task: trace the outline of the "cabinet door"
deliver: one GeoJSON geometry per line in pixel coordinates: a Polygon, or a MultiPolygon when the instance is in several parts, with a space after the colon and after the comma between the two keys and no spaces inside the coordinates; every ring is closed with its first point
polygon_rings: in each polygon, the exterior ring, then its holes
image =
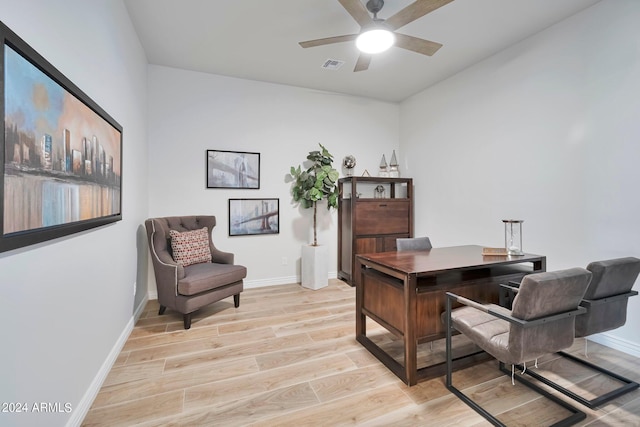
{"type": "Polygon", "coordinates": [[[372,253],[379,252],[378,245],[378,238],[373,237],[369,238],[356,238],[355,243],[355,254],[372,253]]]}
{"type": "Polygon", "coordinates": [[[398,200],[387,199],[383,200],[375,200],[361,201],[357,202],[355,209],[355,233],[358,235],[395,234],[408,234],[410,231],[409,217],[410,204],[408,200],[398,200]]]}

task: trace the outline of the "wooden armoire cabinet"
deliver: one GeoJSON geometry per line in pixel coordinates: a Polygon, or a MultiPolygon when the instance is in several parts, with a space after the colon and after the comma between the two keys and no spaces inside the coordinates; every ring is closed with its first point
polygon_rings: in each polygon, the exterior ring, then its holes
{"type": "Polygon", "coordinates": [[[403,237],[413,237],[414,230],[413,221],[413,186],[411,178],[359,177],[352,176],[340,179],[338,183],[340,196],[338,208],[338,277],[354,287],[353,274],[356,254],[390,251],[396,251],[396,238],[403,237]]]}

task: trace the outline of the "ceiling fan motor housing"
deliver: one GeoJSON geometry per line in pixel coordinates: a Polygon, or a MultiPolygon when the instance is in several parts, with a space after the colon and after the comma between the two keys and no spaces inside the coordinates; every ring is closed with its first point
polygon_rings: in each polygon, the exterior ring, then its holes
{"type": "Polygon", "coordinates": [[[367,9],[374,15],[374,19],[378,18],[377,17],[377,13],[381,10],[384,5],[384,0],[369,0],[366,4],[367,9]]]}

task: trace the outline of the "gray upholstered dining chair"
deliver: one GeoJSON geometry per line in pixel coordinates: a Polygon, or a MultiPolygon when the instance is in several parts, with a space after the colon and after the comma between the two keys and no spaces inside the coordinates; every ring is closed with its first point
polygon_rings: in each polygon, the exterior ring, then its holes
{"type": "Polygon", "coordinates": [[[164,314],[167,307],[183,314],[184,328],[190,329],[192,313],[205,306],[231,296],[234,296],[234,306],[239,308],[240,294],[243,290],[243,280],[248,272],[244,266],[234,264],[234,254],[218,250],[213,243],[211,233],[216,224],[216,216],[176,216],[146,219],[145,223],[153,267],[156,279],[160,315],[164,314]]]}
{"type": "Polygon", "coordinates": [[[516,379],[528,387],[571,412],[569,416],[560,422],[560,425],[570,425],[580,421],[586,417],[584,413],[526,379],[521,375],[514,375],[514,365],[519,365],[536,360],[541,356],[568,348],[573,344],[576,316],[587,311],[579,305],[587,289],[592,273],[582,267],[552,272],[535,273],[525,276],[514,299],[512,310],[493,304],[482,304],[451,293],[447,293],[446,310],[443,315],[446,325],[446,387],[464,402],[494,425],[498,426],[505,425],[452,384],[452,372],[453,364],[451,339],[453,330],[457,330],[486,352],[498,359],[500,370],[516,379]],[[453,303],[462,303],[463,307],[452,310],[453,303]],[[512,364],[510,372],[505,368],[505,364],[512,364]]]}
{"type": "MultiPolygon", "coordinates": [[[[632,289],[640,273],[640,259],[633,257],[620,258],[591,262],[586,268],[594,274],[581,304],[588,312],[576,318],[575,335],[577,339],[612,330],[622,326],[626,323],[628,298],[639,294],[632,289]]],[[[622,395],[639,388],[638,383],[588,361],[565,352],[560,351],[559,354],[575,362],[618,381],[621,385],[601,395],[588,399],[554,382],[532,370],[530,375],[586,406],[594,408],[622,395]]],[[[585,353],[587,343],[585,339],[585,353]]]]}
{"type": "Polygon", "coordinates": [[[432,248],[432,245],[429,237],[415,237],[413,238],[397,238],[396,241],[397,251],[413,251],[428,250],[432,248]]]}

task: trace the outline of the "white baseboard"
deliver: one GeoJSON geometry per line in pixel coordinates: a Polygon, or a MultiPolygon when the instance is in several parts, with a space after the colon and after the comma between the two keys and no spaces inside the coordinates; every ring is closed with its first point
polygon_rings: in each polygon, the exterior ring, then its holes
{"type": "Polygon", "coordinates": [[[66,425],[68,427],[78,427],[81,425],[103,384],[128,338],[133,329],[136,320],[141,315],[142,311],[146,304],[147,300],[143,300],[127,324],[94,378],[92,382],[74,411],[66,425]]]}
{"type": "Polygon", "coordinates": [[[134,312],[133,319],[134,325],[140,317],[148,301],[148,297],[146,295],[135,310],[134,312]]]}
{"type": "MultiPolygon", "coordinates": [[[[281,277],[264,279],[246,280],[244,282],[244,288],[247,289],[264,287],[278,285],[294,283],[300,283],[301,279],[300,276],[287,276],[285,277],[281,277]]],[[[148,295],[148,300],[157,300],[157,290],[154,288],[153,290],[149,290],[148,295]]],[[[337,278],[337,273],[337,271],[329,272],[329,279],[333,279],[337,278]]]]}
{"type": "Polygon", "coordinates": [[[589,340],[608,347],[625,353],[631,355],[635,357],[640,357],[640,344],[623,339],[606,333],[601,333],[588,338],[589,340]]]}
{"type": "Polygon", "coordinates": [[[289,276],[287,277],[282,277],[265,279],[249,280],[244,280],[244,288],[247,289],[264,287],[278,285],[294,283],[300,283],[300,278],[296,276],[289,276]]]}
{"type": "MultiPolygon", "coordinates": [[[[244,288],[248,289],[252,288],[256,288],[270,286],[286,284],[297,283],[301,282],[301,276],[288,276],[286,277],[281,277],[265,279],[249,280],[244,280],[244,288]]],[[[329,279],[333,279],[337,278],[337,272],[333,271],[328,273],[329,279]]]]}

